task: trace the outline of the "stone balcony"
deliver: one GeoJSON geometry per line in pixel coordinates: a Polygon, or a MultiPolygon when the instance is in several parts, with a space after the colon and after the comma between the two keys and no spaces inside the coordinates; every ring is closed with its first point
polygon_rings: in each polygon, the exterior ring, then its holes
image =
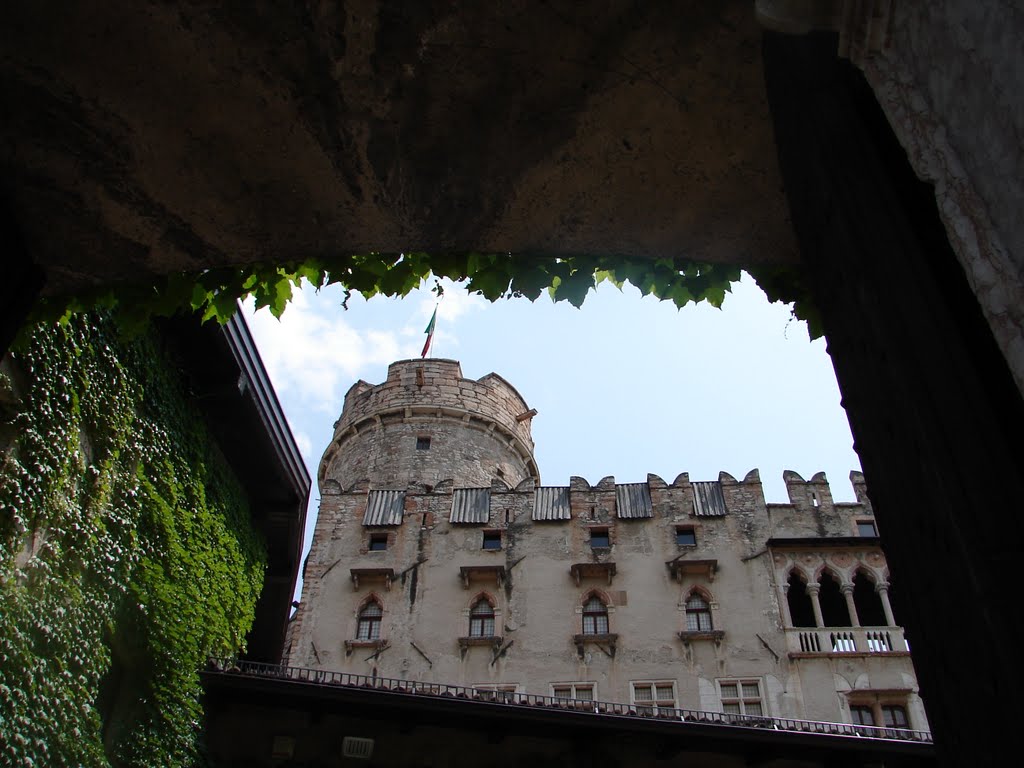
{"type": "Polygon", "coordinates": [[[786,628],[787,648],[790,658],[799,657],[844,655],[859,654],[863,655],[886,654],[909,654],[909,648],[900,627],[825,627],[821,628],[786,628]]]}

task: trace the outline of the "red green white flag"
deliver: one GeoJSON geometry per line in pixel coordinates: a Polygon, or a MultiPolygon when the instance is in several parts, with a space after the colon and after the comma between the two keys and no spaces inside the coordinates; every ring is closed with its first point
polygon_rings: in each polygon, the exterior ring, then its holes
{"type": "Polygon", "coordinates": [[[431,344],[434,332],[436,320],[437,307],[436,306],[424,333],[428,335],[421,353],[421,358],[425,358],[431,344]]]}

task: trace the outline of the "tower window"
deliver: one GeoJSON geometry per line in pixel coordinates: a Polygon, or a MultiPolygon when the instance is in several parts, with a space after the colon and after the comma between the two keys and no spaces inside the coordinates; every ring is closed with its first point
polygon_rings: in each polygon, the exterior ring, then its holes
{"type": "Polygon", "coordinates": [[[610,548],[610,533],[608,528],[590,528],[590,546],[595,549],[606,548],[610,548]]]}
{"type": "Polygon", "coordinates": [[[484,531],[482,547],[485,550],[500,550],[502,546],[501,533],[500,531],[484,531]]]}
{"type": "Polygon", "coordinates": [[[877,537],[877,529],[874,522],[869,520],[858,520],[857,523],[858,535],[862,537],[877,537]]]}
{"type": "Polygon", "coordinates": [[[371,534],[369,538],[368,547],[368,551],[386,551],[388,544],[388,538],[386,533],[381,534],[371,534]]]}
{"type": "Polygon", "coordinates": [[[418,436],[416,440],[416,450],[429,450],[431,445],[431,438],[428,436],[418,436]]]}
{"type": "Polygon", "coordinates": [[[676,526],[676,541],[677,545],[691,547],[696,546],[696,538],[695,529],[691,526],[676,526]]]}

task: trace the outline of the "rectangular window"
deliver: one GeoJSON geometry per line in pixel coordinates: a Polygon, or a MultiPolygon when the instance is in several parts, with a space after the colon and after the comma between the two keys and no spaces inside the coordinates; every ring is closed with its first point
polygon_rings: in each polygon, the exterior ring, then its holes
{"type": "Polygon", "coordinates": [[[594,683],[560,683],[552,685],[552,694],[555,699],[571,699],[579,701],[594,701],[594,683]]]}
{"type": "Polygon", "coordinates": [[[882,713],[885,726],[893,728],[909,728],[909,723],[905,707],[901,705],[881,705],[882,713]]]}
{"type": "Polygon", "coordinates": [[[370,551],[386,551],[388,544],[388,538],[386,533],[384,534],[371,534],[369,538],[368,549],[370,551]]]}
{"type": "Polygon", "coordinates": [[[696,536],[695,529],[691,526],[676,526],[676,541],[677,545],[691,547],[696,545],[696,536]]]}
{"type": "Polygon", "coordinates": [[[872,726],[876,725],[872,707],[865,705],[851,705],[850,709],[852,722],[857,725],[872,726]]]}
{"type": "Polygon", "coordinates": [[[736,714],[752,716],[763,716],[763,709],[758,680],[719,680],[719,687],[722,705],[722,712],[730,714],[736,714]]]}
{"type": "Polygon", "coordinates": [[[875,523],[872,521],[861,520],[857,522],[858,535],[862,537],[877,537],[877,529],[875,523]]]}
{"type": "Polygon", "coordinates": [[[595,549],[602,548],[610,548],[610,533],[608,528],[590,528],[590,546],[595,549]]]}
{"type": "Polygon", "coordinates": [[[416,450],[429,450],[431,445],[431,438],[427,436],[418,436],[416,440],[416,450]]]}
{"type": "Polygon", "coordinates": [[[518,689],[518,684],[500,684],[498,685],[482,685],[474,686],[474,690],[483,700],[502,703],[511,703],[515,701],[515,695],[518,689]]]}
{"type": "Polygon", "coordinates": [[[632,682],[631,686],[633,702],[638,713],[648,715],[670,713],[676,708],[675,683],[669,681],[663,682],[632,682]]]}
{"type": "Polygon", "coordinates": [[[502,537],[500,531],[483,531],[483,537],[482,548],[485,550],[500,550],[502,547],[502,537]]]}

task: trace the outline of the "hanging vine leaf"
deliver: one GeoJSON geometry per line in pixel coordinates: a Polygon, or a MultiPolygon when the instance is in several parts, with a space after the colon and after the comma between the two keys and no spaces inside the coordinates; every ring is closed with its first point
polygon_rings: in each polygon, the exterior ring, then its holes
{"type": "MultiPolygon", "coordinates": [[[[305,281],[317,288],[338,283],[348,292],[355,291],[365,297],[406,295],[431,276],[456,281],[468,280],[467,289],[493,301],[503,297],[524,297],[534,300],[546,289],[555,301],[565,300],[578,307],[592,288],[606,280],[620,287],[628,282],[646,295],[651,294],[680,306],[703,300],[720,307],[732,284],[741,276],[737,266],[693,262],[680,258],[647,259],[632,257],[579,255],[562,257],[500,253],[435,253],[411,252],[403,254],[371,253],[311,258],[302,262],[212,269],[193,274],[154,278],[150,283],[103,288],[80,296],[46,299],[39,303],[33,320],[56,319],[94,307],[109,308],[127,329],[140,330],[151,317],[169,315],[186,306],[198,311],[205,320],[227,321],[239,300],[253,295],[258,307],[267,307],[279,318],[292,298],[292,289],[305,281]]],[[[822,335],[817,313],[799,271],[793,268],[759,267],[749,270],[772,301],[795,302],[795,315],[808,321],[812,338],[822,335]]]]}

